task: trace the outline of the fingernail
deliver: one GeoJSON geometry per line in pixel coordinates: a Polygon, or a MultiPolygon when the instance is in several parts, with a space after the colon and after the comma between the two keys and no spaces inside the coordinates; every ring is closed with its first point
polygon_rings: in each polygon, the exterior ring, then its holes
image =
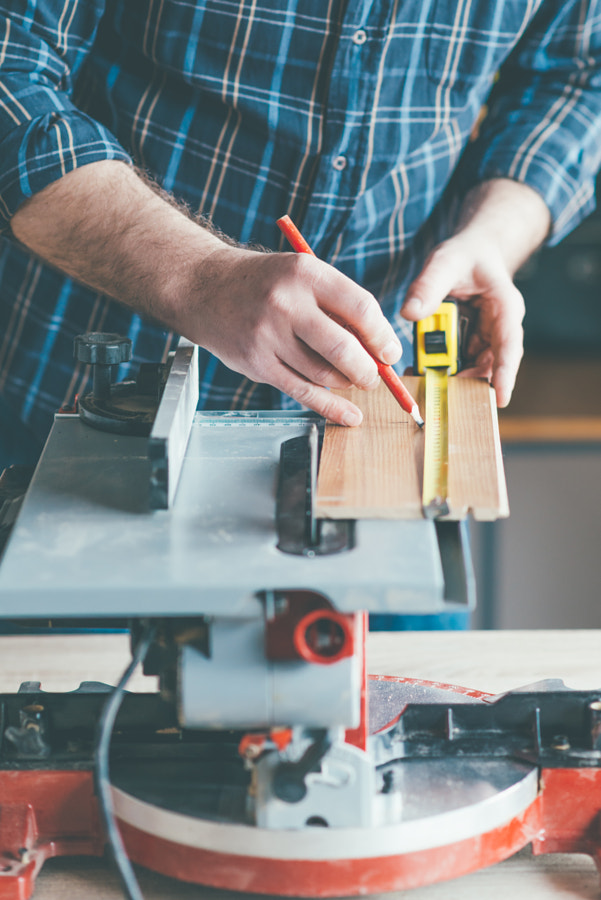
{"type": "Polygon", "coordinates": [[[421,312],[423,304],[420,298],[414,296],[407,299],[403,305],[403,311],[411,314],[412,315],[417,315],[421,312]]]}
{"type": "Polygon", "coordinates": [[[361,412],[358,410],[348,410],[343,413],[342,420],[342,424],[346,426],[352,427],[360,425],[363,417],[361,412]]]}
{"type": "Polygon", "coordinates": [[[402,352],[402,347],[398,339],[396,340],[392,340],[387,344],[386,344],[381,353],[382,360],[387,364],[394,364],[401,358],[402,352]]]}

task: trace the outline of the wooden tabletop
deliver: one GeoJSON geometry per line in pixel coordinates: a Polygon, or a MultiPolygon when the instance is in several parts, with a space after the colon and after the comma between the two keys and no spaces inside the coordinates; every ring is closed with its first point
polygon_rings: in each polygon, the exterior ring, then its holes
{"type": "MultiPolygon", "coordinates": [[[[369,671],[375,674],[393,674],[451,683],[496,693],[551,677],[562,677],[571,688],[593,688],[601,684],[598,656],[601,630],[582,631],[490,632],[452,632],[381,634],[369,636],[369,671]]],[[[590,900],[599,898],[599,877],[592,861],[586,856],[551,855],[533,858],[527,849],[501,864],[449,882],[404,892],[402,900],[505,900],[509,897],[548,900],[555,898],[590,900]]],[[[114,681],[128,661],[128,644],[125,635],[90,635],[34,638],[21,636],[0,638],[0,691],[14,691],[22,680],[39,680],[47,690],[74,689],[82,680],[114,681]]],[[[39,878],[33,900],[64,900],[70,898],[93,900],[123,900],[116,877],[104,860],[77,858],[54,860],[46,864],[39,878]]],[[[145,900],[233,900],[245,895],[181,884],[142,870],[138,871],[145,900]]],[[[133,686],[142,690],[154,690],[154,681],[138,676],[133,686]]],[[[388,895],[393,900],[402,895],[388,895]]]]}
{"type": "Polygon", "coordinates": [[[594,357],[562,358],[527,354],[520,368],[510,405],[499,413],[500,434],[504,444],[543,443],[601,443],[601,360],[598,355],[594,357]]]}

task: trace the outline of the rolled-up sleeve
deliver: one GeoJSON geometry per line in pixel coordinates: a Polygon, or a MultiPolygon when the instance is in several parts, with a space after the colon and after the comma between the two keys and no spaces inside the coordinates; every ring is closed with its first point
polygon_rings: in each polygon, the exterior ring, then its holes
{"type": "Polygon", "coordinates": [[[511,178],[529,185],[543,197],[552,215],[553,225],[549,243],[556,243],[574,228],[595,207],[595,176],[601,165],[601,0],[543,0],[542,6],[502,70],[497,84],[490,97],[489,108],[476,140],[468,147],[463,168],[472,182],[499,177],[511,178]]]}
{"type": "Polygon", "coordinates": [[[26,199],[72,170],[88,163],[110,159],[130,160],[129,156],[108,129],[77,109],[71,98],[74,83],[92,45],[105,4],[99,0],[72,0],[37,2],[0,3],[0,230],[6,230],[11,217],[26,199]]]}

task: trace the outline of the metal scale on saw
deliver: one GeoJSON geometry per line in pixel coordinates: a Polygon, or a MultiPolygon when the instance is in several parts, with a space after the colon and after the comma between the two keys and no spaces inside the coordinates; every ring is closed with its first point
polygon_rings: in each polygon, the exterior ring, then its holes
{"type": "MultiPolygon", "coordinates": [[[[84,414],[59,413],[11,534],[0,567],[0,616],[30,623],[130,625],[135,655],[148,645],[144,671],[159,676],[159,694],[126,694],[115,721],[110,754],[111,798],[127,854],[135,862],[187,881],[252,892],[313,897],[379,893],[452,877],[504,858],[531,841],[537,852],[574,850],[598,855],[601,800],[601,693],[567,691],[556,683],[495,698],[468,691],[365,675],[366,612],[427,613],[464,609],[473,602],[473,580],[463,523],[436,521],[316,521],[313,512],[316,467],[324,421],[313,415],[276,412],[197,413],[198,375],[196,349],[182,341],[167,372],[158,373],[151,388],[114,389],[106,375],[125,352],[117,339],[89,336],[80,349],[100,369],[102,420],[91,427],[84,414]],[[123,426],[137,392],[160,400],[146,436],[123,426]],[[114,390],[120,391],[118,421],[114,426],[110,400],[114,390]]],[[[41,685],[27,682],[18,693],[0,695],[0,900],[22,900],[32,894],[36,874],[46,857],[64,854],[102,854],[105,841],[93,779],[97,724],[111,688],[88,684],[69,694],[46,693],[41,685]]]]}

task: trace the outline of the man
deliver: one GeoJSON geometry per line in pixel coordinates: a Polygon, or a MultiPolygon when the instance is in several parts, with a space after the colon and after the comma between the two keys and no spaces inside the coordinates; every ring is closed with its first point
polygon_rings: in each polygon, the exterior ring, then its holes
{"type": "Polygon", "coordinates": [[[133,338],[135,360],[161,358],[173,344],[172,333],[182,334],[201,345],[201,402],[206,408],[266,407],[298,401],[347,426],[360,422],[359,410],[326,389],[354,384],[369,389],[378,383],[375,365],[346,325],[385,363],[410,362],[410,321],[431,313],[449,293],[479,308],[479,327],[472,344],[476,373],[490,377],[500,406],[508,403],[522,352],[523,302],[511,279],[518,266],[547,238],[557,242],[591,209],[601,141],[600,0],[252,0],[118,0],[6,1],[0,7],[0,208],[6,235],[0,257],[0,391],[4,418],[18,419],[35,442],[47,433],[53,410],[81,389],[86,377],[70,356],[73,336],[86,330],[118,331],[133,338]],[[262,250],[283,248],[274,220],[286,212],[298,223],[320,259],[262,250]],[[132,167],[132,162],[191,210],[191,216],[132,167]],[[486,101],[489,111],[470,143],[486,101]],[[207,215],[220,233],[194,217],[207,215]]]}

